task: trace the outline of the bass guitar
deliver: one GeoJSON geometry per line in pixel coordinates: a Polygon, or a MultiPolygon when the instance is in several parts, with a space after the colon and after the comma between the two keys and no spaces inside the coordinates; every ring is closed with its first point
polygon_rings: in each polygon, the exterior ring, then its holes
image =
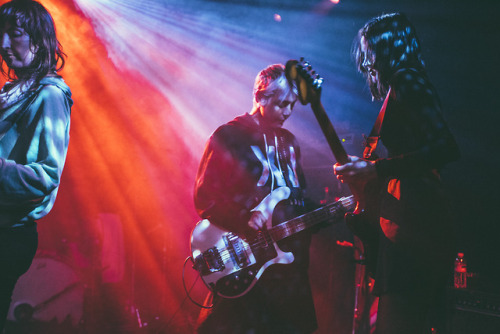
{"type": "MultiPolygon", "coordinates": [[[[289,60],[286,64],[286,75],[289,81],[295,83],[298,89],[299,97],[300,102],[304,105],[310,104],[314,114],[319,124],[333,154],[338,163],[343,164],[350,162],[349,158],[326,112],[322,104],[320,99],[323,80],[312,68],[312,66],[301,57],[300,61],[294,60],[289,60]]],[[[379,185],[375,181],[367,184],[349,184],[349,187],[357,203],[356,208],[353,213],[346,213],[346,224],[355,235],[362,241],[364,250],[365,263],[369,272],[373,274],[375,272],[378,244],[379,185]]]]}
{"type": "Polygon", "coordinates": [[[191,250],[194,268],[198,271],[203,281],[210,290],[222,297],[229,298],[235,298],[245,295],[256,283],[266,269],[273,264],[288,264],[294,262],[294,255],[290,252],[284,252],[278,247],[277,242],[320,223],[342,220],[346,213],[354,209],[355,203],[353,196],[342,198],[335,202],[274,226],[272,226],[273,211],[278,204],[289,197],[291,190],[287,187],[281,187],[274,190],[261,201],[252,211],[258,210],[262,212],[267,219],[265,229],[258,231],[256,237],[251,240],[246,240],[231,232],[219,228],[206,219],[199,221],[193,230],[191,236],[191,250]]]}

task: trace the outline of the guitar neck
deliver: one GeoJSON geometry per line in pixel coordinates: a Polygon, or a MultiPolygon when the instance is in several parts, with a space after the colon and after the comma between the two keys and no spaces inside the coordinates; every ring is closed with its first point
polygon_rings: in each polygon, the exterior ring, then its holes
{"type": "Polygon", "coordinates": [[[312,109],[327,141],[333,154],[338,162],[343,165],[349,162],[347,153],[343,147],[341,142],[326,112],[320,101],[311,102],[312,109]]]}
{"type": "Polygon", "coordinates": [[[290,220],[270,228],[269,233],[274,241],[278,241],[292,235],[321,223],[332,220],[336,220],[344,215],[345,212],[354,208],[356,203],[353,196],[340,198],[340,200],[317,209],[313,211],[290,220]]]}

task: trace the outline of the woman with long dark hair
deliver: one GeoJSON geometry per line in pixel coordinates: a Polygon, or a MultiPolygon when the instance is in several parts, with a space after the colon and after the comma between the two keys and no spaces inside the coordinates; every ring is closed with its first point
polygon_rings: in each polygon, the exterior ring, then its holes
{"type": "Polygon", "coordinates": [[[366,146],[363,158],[351,157],[351,162],[344,165],[335,164],[335,173],[342,182],[353,184],[373,182],[381,184],[379,224],[380,232],[374,291],[379,297],[377,320],[377,333],[385,334],[400,333],[422,334],[432,305],[436,305],[437,298],[443,295],[447,277],[451,272],[454,251],[452,227],[449,207],[439,173],[442,166],[459,158],[459,150],[441,114],[441,107],[438,96],[425,71],[425,67],[421,57],[420,43],[414,27],[402,13],[392,13],[373,18],[359,31],[353,52],[359,70],[365,77],[374,100],[384,100],[384,104],[366,146]],[[379,138],[387,149],[388,157],[375,159],[373,153],[379,138]]]}
{"type": "Polygon", "coordinates": [[[0,6],[0,50],[1,72],[8,80],[0,92],[0,332],[4,326],[13,290],[18,279],[29,267],[37,250],[38,240],[36,221],[46,215],[52,208],[55,200],[66,156],[69,139],[70,111],[73,103],[70,90],[61,77],[57,73],[64,65],[64,54],[56,35],[53,19],[47,10],[38,2],[31,0],[13,0],[0,6]]]}

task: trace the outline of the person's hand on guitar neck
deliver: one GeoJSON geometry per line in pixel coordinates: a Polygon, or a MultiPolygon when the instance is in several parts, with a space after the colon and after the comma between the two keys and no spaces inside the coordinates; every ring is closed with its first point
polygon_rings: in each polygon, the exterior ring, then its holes
{"type": "Polygon", "coordinates": [[[363,159],[356,156],[349,156],[349,162],[343,165],[336,163],[334,166],[334,172],[337,177],[341,182],[351,184],[365,184],[372,180],[376,179],[377,175],[374,161],[368,160],[363,159]]]}

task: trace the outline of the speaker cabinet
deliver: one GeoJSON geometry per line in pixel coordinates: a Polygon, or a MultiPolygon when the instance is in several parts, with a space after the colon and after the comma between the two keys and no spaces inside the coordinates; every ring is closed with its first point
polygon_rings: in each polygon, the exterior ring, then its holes
{"type": "Polygon", "coordinates": [[[500,294],[471,290],[448,289],[448,296],[449,309],[448,320],[448,332],[451,334],[491,334],[500,333],[500,294]]]}

